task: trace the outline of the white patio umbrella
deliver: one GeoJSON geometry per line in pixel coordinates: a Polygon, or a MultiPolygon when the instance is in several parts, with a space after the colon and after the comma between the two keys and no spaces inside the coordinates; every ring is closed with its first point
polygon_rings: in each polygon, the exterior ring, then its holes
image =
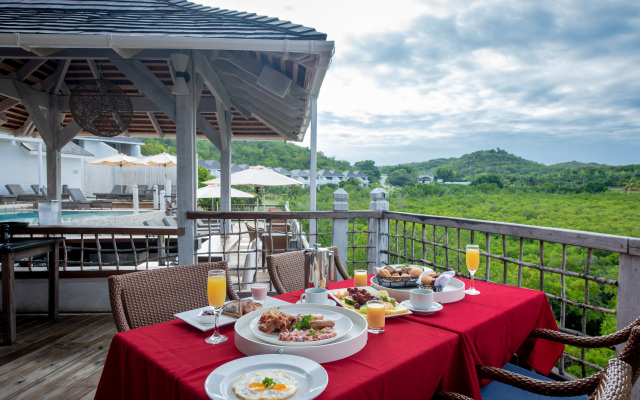
{"type": "Polygon", "coordinates": [[[136,165],[148,165],[140,159],[120,153],[115,155],[93,160],[87,162],[88,164],[97,165],[115,166],[120,167],[121,173],[121,184],[124,184],[124,179],[123,174],[122,167],[128,167],[136,165]]]}
{"type": "MultiPolygon", "coordinates": [[[[267,186],[277,186],[300,185],[300,182],[294,179],[285,176],[263,166],[251,166],[250,168],[231,174],[230,177],[231,185],[246,185],[263,189],[263,204],[264,206],[264,188],[267,186]]],[[[215,179],[203,182],[206,184],[220,184],[220,178],[215,178],[215,179]]]]}
{"type": "Polygon", "coordinates": [[[166,182],[167,178],[167,168],[172,167],[177,165],[177,157],[166,153],[162,153],[154,155],[141,158],[141,161],[145,162],[147,165],[165,167],[164,172],[166,182]]]}
{"type": "MultiPolygon", "coordinates": [[[[197,190],[197,198],[220,198],[221,191],[220,186],[214,185],[208,185],[197,190]]],[[[255,195],[231,188],[231,197],[238,198],[251,198],[255,197],[255,195]]]]}

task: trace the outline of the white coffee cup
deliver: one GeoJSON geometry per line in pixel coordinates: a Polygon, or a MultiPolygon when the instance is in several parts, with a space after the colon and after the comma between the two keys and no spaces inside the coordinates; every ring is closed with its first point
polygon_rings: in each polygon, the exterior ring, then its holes
{"type": "Polygon", "coordinates": [[[433,304],[434,300],[434,292],[429,289],[411,289],[410,292],[410,302],[412,307],[418,310],[427,310],[431,308],[433,304]]]}
{"type": "Polygon", "coordinates": [[[307,288],[300,298],[300,302],[302,303],[325,304],[327,301],[328,291],[324,288],[307,288]]]}

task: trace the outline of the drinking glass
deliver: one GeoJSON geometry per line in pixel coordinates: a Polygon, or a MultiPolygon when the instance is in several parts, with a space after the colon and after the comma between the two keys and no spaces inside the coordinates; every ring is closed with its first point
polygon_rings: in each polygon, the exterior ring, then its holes
{"type": "Polygon", "coordinates": [[[379,300],[371,300],[366,303],[367,307],[367,317],[368,332],[375,334],[383,333],[385,326],[385,305],[383,301],[379,300]]]}
{"type": "Polygon", "coordinates": [[[211,344],[219,344],[227,341],[227,337],[219,333],[218,323],[222,308],[223,307],[226,295],[226,272],[223,270],[208,270],[207,292],[209,304],[212,308],[215,314],[215,322],[213,335],[205,340],[206,343],[211,344]]]}
{"type": "Polygon", "coordinates": [[[474,244],[470,244],[466,246],[466,261],[467,267],[471,275],[471,287],[464,293],[471,295],[477,295],[481,293],[474,288],[474,276],[479,266],[480,257],[479,250],[479,246],[474,244]]]}
{"type": "Polygon", "coordinates": [[[358,287],[362,287],[367,286],[367,270],[355,270],[354,273],[354,286],[358,287]]]}

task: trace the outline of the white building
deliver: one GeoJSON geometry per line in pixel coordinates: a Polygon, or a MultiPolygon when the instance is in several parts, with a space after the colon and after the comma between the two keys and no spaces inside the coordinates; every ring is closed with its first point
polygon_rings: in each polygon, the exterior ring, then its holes
{"type": "Polygon", "coordinates": [[[301,183],[302,187],[309,187],[310,181],[309,172],[310,171],[306,170],[295,169],[290,171],[292,175],[292,178],[297,180],[301,183]]]}
{"type": "Polygon", "coordinates": [[[419,174],[418,179],[419,182],[421,183],[428,184],[434,182],[435,178],[434,174],[429,172],[425,172],[427,173],[423,173],[419,174]]]}
{"type": "Polygon", "coordinates": [[[359,171],[344,171],[343,174],[343,180],[353,179],[357,179],[362,182],[360,186],[363,187],[369,187],[369,181],[368,176],[363,173],[359,171]]]}
{"type": "MultiPolygon", "coordinates": [[[[46,186],[46,147],[41,138],[21,137],[0,133],[0,194],[9,194],[5,186],[7,184],[20,184],[27,193],[32,192],[30,185],[46,186]]],[[[61,151],[62,163],[62,179],[61,184],[83,189],[85,161],[95,158],[93,154],[71,142],[66,145],[61,151]]]]}
{"type": "Polygon", "coordinates": [[[72,142],[76,144],[92,154],[97,158],[105,158],[120,153],[135,157],[141,157],[141,146],[145,144],[141,139],[133,137],[104,137],[78,136],[72,142]]]}

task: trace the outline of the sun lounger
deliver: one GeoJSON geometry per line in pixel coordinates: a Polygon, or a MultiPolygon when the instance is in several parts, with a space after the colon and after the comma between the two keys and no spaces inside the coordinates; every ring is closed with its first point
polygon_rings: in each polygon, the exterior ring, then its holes
{"type": "MultiPolygon", "coordinates": [[[[48,201],[48,196],[47,191],[45,186],[38,188],[38,185],[32,184],[31,187],[36,194],[40,194],[45,197],[43,198],[48,201]]],[[[69,194],[64,192],[61,196],[62,201],[63,200],[69,200],[70,198],[69,194]]]]}
{"type": "Polygon", "coordinates": [[[117,199],[120,194],[124,193],[124,189],[126,188],[126,185],[114,185],[110,193],[93,193],[97,200],[98,199],[109,199],[113,200],[117,199]]]}
{"type": "Polygon", "coordinates": [[[5,186],[10,193],[11,194],[17,196],[17,201],[43,201],[45,200],[44,196],[36,194],[30,194],[26,192],[20,185],[16,184],[6,184],[5,186]]]}
{"type": "Polygon", "coordinates": [[[80,189],[76,188],[69,188],[68,191],[71,197],[73,202],[80,203],[89,203],[90,208],[97,208],[101,209],[106,208],[113,208],[113,202],[106,200],[95,200],[91,201],[87,199],[80,189]]]}
{"type": "Polygon", "coordinates": [[[18,201],[18,196],[16,195],[0,195],[0,204],[14,203],[18,201]]]}

